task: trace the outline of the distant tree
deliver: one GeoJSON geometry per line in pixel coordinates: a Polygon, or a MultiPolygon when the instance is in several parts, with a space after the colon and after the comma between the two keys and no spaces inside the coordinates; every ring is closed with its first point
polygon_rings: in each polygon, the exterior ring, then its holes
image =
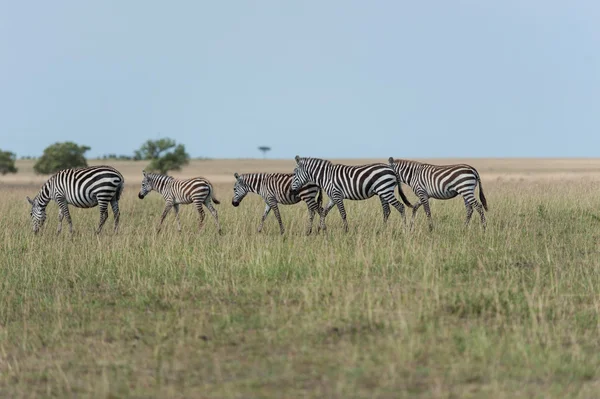
{"type": "Polygon", "coordinates": [[[257,148],[262,152],[263,152],[263,158],[266,158],[266,153],[271,150],[271,148],[267,146],[261,146],[257,148]]]}
{"type": "Polygon", "coordinates": [[[185,153],[185,148],[183,144],[178,144],[173,140],[169,138],[162,138],[158,140],[149,140],[145,142],[139,150],[135,151],[134,160],[149,160],[151,161],[147,168],[149,171],[156,171],[165,174],[171,170],[180,170],[182,166],[189,163],[189,154],[185,153]]]}
{"type": "Polygon", "coordinates": [[[119,155],[112,153],[110,154],[104,154],[102,157],[103,160],[131,160],[135,157],[128,155],[119,155]]]}
{"type": "Polygon", "coordinates": [[[63,142],[53,144],[46,148],[43,154],[34,165],[34,171],[39,174],[51,174],[67,168],[87,167],[87,162],[84,156],[85,152],[91,149],[90,147],[77,145],[76,143],[70,142],[63,142]]]}
{"type": "Polygon", "coordinates": [[[15,166],[16,156],[13,152],[5,151],[0,150],[0,174],[5,175],[8,173],[17,173],[18,169],[15,166]]]}

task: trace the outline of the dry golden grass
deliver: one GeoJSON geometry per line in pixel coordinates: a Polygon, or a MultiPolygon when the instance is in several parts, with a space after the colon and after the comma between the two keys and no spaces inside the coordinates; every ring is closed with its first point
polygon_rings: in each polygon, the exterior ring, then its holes
{"type": "MultiPolygon", "coordinates": [[[[225,160],[195,161],[176,176],[204,175],[215,183],[224,235],[218,237],[214,222],[207,216],[205,230],[197,231],[197,216],[191,207],[181,207],[183,232],[178,234],[171,214],[159,236],[154,232],[164,202],[156,193],[138,201],[142,164],[110,162],[125,174],[121,232],[112,235],[112,216],[101,236],[93,235],[99,211],[72,209],[75,233],[55,236],[57,206],[51,203],[46,229],[40,237],[32,235],[25,195],[35,195],[42,181],[20,161],[21,175],[1,178],[0,259],[0,394],[4,397],[212,397],[217,398],[278,397],[418,397],[595,398],[600,390],[600,172],[599,160],[462,160],[479,168],[490,207],[487,233],[482,233],[475,216],[469,229],[463,230],[464,208],[460,199],[432,202],[435,231],[429,232],[422,212],[412,235],[404,232],[396,212],[384,228],[378,199],[347,203],[350,234],[343,234],[339,215],[334,209],[328,217],[327,235],[303,236],[307,215],[305,205],[281,207],[286,234],[280,237],[275,219],[270,215],[262,235],[255,232],[264,206],[257,196],[248,196],[237,209],[231,206],[233,172],[293,170],[293,161],[225,160]]],[[[347,163],[365,163],[373,160],[354,160],[347,163]]]]}

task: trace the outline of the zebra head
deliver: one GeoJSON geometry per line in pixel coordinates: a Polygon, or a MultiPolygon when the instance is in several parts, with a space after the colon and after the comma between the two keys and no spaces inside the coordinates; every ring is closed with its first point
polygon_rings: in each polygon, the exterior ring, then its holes
{"type": "Polygon", "coordinates": [[[235,179],[236,177],[236,182],[234,186],[234,196],[232,200],[232,205],[235,207],[239,206],[240,203],[250,190],[250,189],[242,177],[237,174],[239,173],[234,173],[235,179]]]}
{"type": "Polygon", "coordinates": [[[43,225],[46,219],[46,207],[41,204],[37,195],[33,200],[28,197],[27,196],[27,200],[31,206],[30,216],[32,221],[33,227],[33,231],[37,234],[43,225]]]}
{"type": "Polygon", "coordinates": [[[138,195],[139,199],[143,199],[153,188],[148,175],[145,170],[142,172],[144,177],[143,178],[141,185],[141,189],[138,195]]]}
{"type": "Polygon", "coordinates": [[[298,195],[301,187],[302,187],[310,181],[311,181],[311,177],[306,168],[305,160],[301,158],[297,155],[295,158],[297,164],[294,170],[294,175],[292,179],[291,187],[290,191],[292,195],[298,195]]]}

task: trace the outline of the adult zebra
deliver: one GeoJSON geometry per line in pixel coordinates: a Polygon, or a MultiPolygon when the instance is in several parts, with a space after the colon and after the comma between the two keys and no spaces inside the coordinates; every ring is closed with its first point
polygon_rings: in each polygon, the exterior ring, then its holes
{"type": "Polygon", "coordinates": [[[333,206],[337,205],[343,221],[345,232],[349,231],[343,201],[344,199],[355,200],[362,200],[367,199],[375,195],[379,196],[383,211],[383,218],[386,223],[390,213],[390,204],[399,211],[406,225],[406,220],[404,212],[404,206],[396,198],[394,194],[395,186],[399,185],[399,193],[403,201],[408,207],[412,206],[402,191],[393,169],[388,165],[381,163],[357,166],[334,164],[327,160],[316,158],[301,158],[297,155],[295,159],[297,164],[291,186],[292,194],[297,194],[300,188],[308,182],[313,182],[326,191],[330,199],[328,204],[321,213],[320,228],[326,229],[324,221],[326,216],[333,206]]]}
{"type": "Polygon", "coordinates": [[[138,197],[142,200],[150,191],[154,190],[161,194],[165,200],[165,207],[161,217],[157,232],[160,232],[164,220],[171,209],[174,209],[179,232],[181,229],[179,214],[179,204],[194,204],[200,216],[199,228],[202,229],[205,217],[205,213],[202,206],[205,205],[214,218],[216,222],[219,234],[222,233],[218,218],[218,214],[212,203],[221,204],[214,196],[214,190],[211,183],[206,179],[198,177],[187,179],[177,179],[171,176],[152,173],[147,173],[143,171],[143,178],[140,191],[138,197]]]}
{"type": "Polygon", "coordinates": [[[429,198],[445,200],[453,198],[460,194],[463,197],[466,209],[465,227],[468,225],[472,216],[474,206],[480,215],[483,228],[486,229],[486,220],[484,212],[488,210],[487,202],[483,190],[479,174],[476,169],[469,165],[464,164],[446,165],[435,165],[418,162],[390,157],[387,161],[396,173],[400,184],[404,183],[411,187],[419,199],[418,203],[414,206],[411,223],[412,228],[417,211],[422,204],[429,222],[429,230],[433,229],[429,202],[429,198]],[[479,197],[481,204],[475,199],[475,188],[479,183],[479,197]]]}
{"type": "Polygon", "coordinates": [[[258,232],[261,232],[264,222],[270,211],[272,209],[278,221],[280,229],[280,233],[284,235],[284,228],[279,211],[278,204],[287,205],[296,204],[301,201],[305,201],[309,212],[309,225],[307,229],[307,235],[311,234],[315,211],[320,215],[322,211],[322,193],[320,188],[315,184],[310,183],[305,185],[298,191],[297,195],[291,194],[291,186],[293,174],[275,173],[252,173],[239,175],[238,173],[234,173],[236,180],[234,187],[234,196],[231,203],[235,207],[239,206],[244,197],[250,192],[260,195],[266,203],[265,210],[258,228],[258,232]]]}
{"type": "Polygon", "coordinates": [[[109,166],[94,166],[76,169],[65,169],[54,174],[47,180],[33,199],[26,197],[32,208],[30,213],[33,225],[33,230],[36,234],[44,224],[46,217],[46,207],[52,199],[59,205],[59,221],[57,234],[61,233],[63,217],[69,224],[69,231],[73,233],[73,227],[68,205],[72,205],[79,208],[91,208],[99,205],[100,219],[96,233],[99,234],[108,216],[108,205],[111,205],[114,215],[114,232],[118,231],[120,214],[118,203],[124,187],[124,179],[120,172],[109,166]]]}

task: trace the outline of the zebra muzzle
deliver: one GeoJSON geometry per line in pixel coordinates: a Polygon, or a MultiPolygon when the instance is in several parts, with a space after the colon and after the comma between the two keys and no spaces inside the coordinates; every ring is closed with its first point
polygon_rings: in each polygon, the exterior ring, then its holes
{"type": "Polygon", "coordinates": [[[144,199],[144,195],[140,192],[139,194],[138,192],[138,198],[140,199],[144,199]]]}
{"type": "Polygon", "coordinates": [[[239,202],[233,201],[232,200],[232,205],[235,207],[239,206],[239,202]]]}

